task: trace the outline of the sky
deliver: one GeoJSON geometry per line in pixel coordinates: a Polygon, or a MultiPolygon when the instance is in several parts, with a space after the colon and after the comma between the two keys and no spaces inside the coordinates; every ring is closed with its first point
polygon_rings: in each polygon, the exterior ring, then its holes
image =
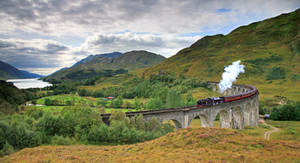
{"type": "Polygon", "coordinates": [[[133,50],[145,50],[159,54],[168,57],[175,55],[179,50],[189,46],[206,35],[223,34],[227,34],[237,27],[293,11],[300,7],[300,0],[191,0],[0,0],[0,60],[8,63],[20,69],[45,75],[52,73],[57,70],[64,67],[68,67],[91,54],[99,54],[113,52],[117,51],[122,52],[127,52],[133,50]]]}

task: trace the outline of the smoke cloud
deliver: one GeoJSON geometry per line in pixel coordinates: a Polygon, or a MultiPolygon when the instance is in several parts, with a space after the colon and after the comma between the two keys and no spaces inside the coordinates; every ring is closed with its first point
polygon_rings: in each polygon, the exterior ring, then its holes
{"type": "Polygon", "coordinates": [[[240,73],[244,73],[245,72],[244,67],[245,67],[244,65],[240,65],[240,60],[233,62],[232,64],[224,68],[225,72],[223,72],[222,77],[222,79],[218,85],[220,93],[223,93],[227,90],[225,89],[231,88],[233,82],[235,82],[237,78],[240,73]]]}

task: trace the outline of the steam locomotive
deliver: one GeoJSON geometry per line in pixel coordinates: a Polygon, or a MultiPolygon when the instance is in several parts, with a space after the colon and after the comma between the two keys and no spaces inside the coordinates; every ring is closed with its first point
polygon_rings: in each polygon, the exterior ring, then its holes
{"type": "Polygon", "coordinates": [[[217,105],[221,103],[231,102],[233,101],[240,100],[246,98],[247,98],[254,95],[258,93],[258,91],[255,87],[251,86],[249,86],[247,87],[251,90],[245,93],[240,94],[231,96],[215,97],[205,98],[207,99],[202,99],[197,101],[197,105],[198,107],[207,106],[217,105]]]}

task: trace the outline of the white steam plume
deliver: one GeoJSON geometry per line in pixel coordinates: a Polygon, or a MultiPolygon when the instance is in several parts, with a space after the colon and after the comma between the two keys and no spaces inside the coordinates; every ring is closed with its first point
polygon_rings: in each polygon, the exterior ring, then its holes
{"type": "Polygon", "coordinates": [[[222,79],[218,85],[220,93],[224,93],[226,89],[231,88],[232,84],[232,82],[236,81],[237,78],[240,73],[244,73],[245,72],[244,67],[245,67],[244,65],[240,65],[240,60],[233,62],[232,65],[230,65],[224,68],[225,72],[223,72],[222,77],[222,79]]]}

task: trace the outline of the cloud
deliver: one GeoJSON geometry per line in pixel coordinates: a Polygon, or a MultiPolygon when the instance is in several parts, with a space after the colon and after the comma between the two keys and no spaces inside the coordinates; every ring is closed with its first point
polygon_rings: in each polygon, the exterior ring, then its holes
{"type": "Polygon", "coordinates": [[[44,68],[48,69],[55,68],[67,65],[69,65],[74,62],[72,55],[68,53],[71,49],[67,46],[62,44],[55,41],[49,40],[36,39],[32,40],[8,39],[0,39],[0,60],[8,63],[21,69],[34,68],[44,68]]]}
{"type": "Polygon", "coordinates": [[[200,36],[182,37],[175,35],[167,35],[144,33],[123,32],[115,34],[109,33],[95,34],[87,38],[85,42],[79,47],[68,46],[59,42],[51,40],[39,39],[26,40],[22,39],[0,39],[0,60],[8,63],[20,69],[23,69],[38,73],[48,74],[60,68],[70,66],[81,59],[86,57],[91,54],[99,54],[116,51],[125,52],[133,50],[146,50],[167,56],[167,57],[173,55],[183,47],[188,46],[200,38],[200,36]]]}
{"type": "Polygon", "coordinates": [[[200,38],[200,36],[188,37],[180,37],[176,35],[163,35],[144,33],[142,34],[130,32],[124,32],[126,33],[110,34],[106,34],[104,33],[100,34],[96,34],[88,38],[82,45],[79,49],[88,53],[96,54],[97,53],[103,53],[115,51],[125,52],[133,50],[146,50],[161,54],[167,57],[173,55],[183,47],[187,47],[200,38]]]}
{"type": "Polygon", "coordinates": [[[79,0],[53,0],[49,1],[14,0],[0,1],[0,21],[3,25],[0,29],[5,32],[19,30],[29,32],[35,32],[50,35],[62,36],[67,35],[74,35],[88,36],[92,33],[103,33],[107,32],[111,33],[128,30],[136,32],[166,33],[171,34],[198,32],[208,28],[223,27],[236,21],[235,18],[242,18],[237,23],[248,23],[248,14],[256,14],[263,18],[274,16],[283,12],[288,12],[300,7],[299,0],[293,0],[287,1],[275,0],[265,1],[261,0],[241,1],[233,0],[223,1],[213,0],[209,1],[203,0],[191,0],[187,1],[177,0],[172,1],[162,0],[133,0],[129,1],[123,0],[112,1],[102,0],[87,0],[83,1],[79,0]]]}
{"type": "Polygon", "coordinates": [[[115,51],[119,51],[123,52],[142,49],[161,54],[168,57],[175,54],[181,49],[187,47],[202,36],[220,33],[226,34],[235,28],[242,25],[246,25],[254,21],[258,21],[284,13],[290,12],[300,7],[300,0],[291,0],[287,1],[277,0],[253,0],[249,1],[229,0],[224,1],[214,0],[209,1],[205,0],[191,0],[187,1],[177,0],[115,0],[113,1],[103,0],[0,0],[0,59],[9,63],[19,68],[42,72],[50,72],[62,67],[70,66],[75,62],[91,54],[96,54],[115,51]]]}

